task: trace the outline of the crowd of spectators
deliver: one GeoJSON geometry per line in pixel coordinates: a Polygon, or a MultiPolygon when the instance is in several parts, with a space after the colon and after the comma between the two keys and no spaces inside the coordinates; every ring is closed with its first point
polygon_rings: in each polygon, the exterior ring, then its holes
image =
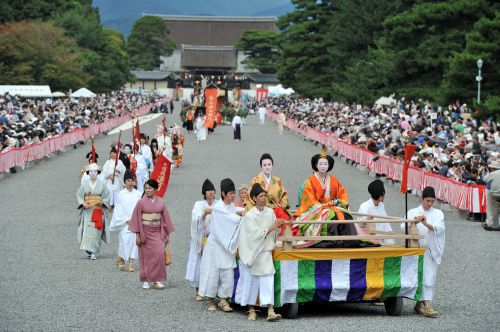
{"type": "Polygon", "coordinates": [[[320,99],[302,99],[291,97],[276,97],[267,99],[268,106],[274,112],[283,111],[287,118],[299,122],[299,128],[311,127],[367,149],[377,154],[403,160],[405,143],[417,144],[417,150],[412,159],[413,165],[427,171],[469,184],[484,184],[483,179],[490,171],[487,166],[500,161],[500,125],[491,119],[479,122],[472,114],[472,110],[465,104],[456,103],[444,108],[434,106],[428,102],[399,100],[392,105],[376,105],[372,107],[359,105],[350,105],[334,102],[326,102],[320,99]]]}
{"type": "Polygon", "coordinates": [[[109,94],[102,94],[90,99],[58,98],[23,98],[7,94],[0,96],[0,153],[13,148],[17,148],[36,143],[55,136],[70,132],[78,128],[83,128],[136,110],[147,103],[154,101],[154,97],[122,92],[116,92],[109,94]]]}

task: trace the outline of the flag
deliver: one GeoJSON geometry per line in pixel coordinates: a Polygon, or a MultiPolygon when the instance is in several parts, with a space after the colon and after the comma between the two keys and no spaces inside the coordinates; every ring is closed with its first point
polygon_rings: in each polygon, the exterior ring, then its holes
{"type": "Polygon", "coordinates": [[[214,119],[216,114],[217,108],[217,99],[218,93],[216,88],[206,88],[204,94],[205,92],[205,96],[206,102],[205,100],[206,116],[204,126],[206,128],[213,128],[214,126],[214,119]]]}
{"type": "MultiPolygon", "coordinates": [[[[116,167],[117,167],[120,154],[120,147],[121,135],[122,131],[120,130],[118,138],[117,148],[117,152],[115,158],[114,170],[116,171],[116,167]]],[[[114,185],[115,173],[113,173],[112,181],[112,185],[113,183],[114,185]]]]}
{"type": "Polygon", "coordinates": [[[156,191],[156,195],[163,197],[165,193],[168,186],[170,174],[171,167],[171,163],[163,154],[159,154],[161,155],[156,159],[156,163],[154,168],[150,176],[150,178],[158,181],[159,186],[156,191]]]}
{"type": "Polygon", "coordinates": [[[137,143],[138,140],[140,143],[140,134],[139,119],[137,116],[135,126],[133,124],[132,129],[132,133],[133,145],[134,153],[137,153],[139,150],[139,146],[137,143]]]}
{"type": "Polygon", "coordinates": [[[166,116],[165,114],[162,120],[163,130],[163,136],[166,136],[167,132],[166,121],[166,116]]]}
{"type": "Polygon", "coordinates": [[[91,139],[92,144],[91,149],[91,154],[92,160],[91,158],[92,163],[96,163],[96,152],[94,142],[93,136],[91,139]]]}
{"type": "Polygon", "coordinates": [[[408,189],[407,187],[408,181],[408,170],[411,159],[412,158],[416,148],[416,145],[408,144],[405,147],[404,161],[401,186],[401,191],[402,193],[406,193],[408,189]]]}

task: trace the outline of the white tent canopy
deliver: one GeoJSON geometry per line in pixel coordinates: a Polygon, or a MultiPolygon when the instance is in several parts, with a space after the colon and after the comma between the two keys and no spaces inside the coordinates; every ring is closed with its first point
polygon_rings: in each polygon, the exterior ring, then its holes
{"type": "Polygon", "coordinates": [[[55,92],[51,94],[53,95],[51,96],[56,97],[65,97],[66,95],[65,93],[58,91],[55,92]]]}
{"type": "Polygon", "coordinates": [[[391,96],[390,97],[386,97],[382,96],[376,102],[375,100],[375,105],[387,106],[394,105],[395,105],[397,101],[391,96]]]}
{"type": "Polygon", "coordinates": [[[289,95],[294,93],[294,91],[292,88],[288,88],[286,90],[281,84],[274,86],[268,86],[269,96],[274,96],[289,95]]]}
{"type": "Polygon", "coordinates": [[[71,97],[78,98],[92,98],[96,96],[96,94],[85,88],[82,88],[78,90],[71,94],[71,97]]]}
{"type": "Polygon", "coordinates": [[[0,85],[0,95],[4,95],[5,93],[9,93],[10,95],[24,97],[51,97],[52,95],[50,87],[47,85],[0,85]]]}

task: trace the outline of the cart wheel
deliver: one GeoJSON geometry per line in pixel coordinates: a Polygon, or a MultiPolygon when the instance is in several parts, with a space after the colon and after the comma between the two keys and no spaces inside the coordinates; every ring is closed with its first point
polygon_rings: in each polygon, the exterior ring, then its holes
{"type": "Polygon", "coordinates": [[[283,317],[289,319],[293,319],[297,317],[299,308],[299,304],[297,303],[287,303],[289,304],[284,304],[280,309],[280,311],[283,317]]]}
{"type": "Polygon", "coordinates": [[[392,316],[400,316],[402,315],[403,305],[403,298],[401,297],[390,297],[392,298],[387,298],[384,302],[387,315],[392,316]]]}

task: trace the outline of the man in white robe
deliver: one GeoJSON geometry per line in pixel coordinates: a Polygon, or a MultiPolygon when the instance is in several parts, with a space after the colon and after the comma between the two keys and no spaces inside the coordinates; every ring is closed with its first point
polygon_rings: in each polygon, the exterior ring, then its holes
{"type": "Polygon", "coordinates": [[[113,216],[110,225],[110,231],[117,232],[119,233],[118,246],[118,256],[116,264],[121,270],[129,272],[135,272],[134,261],[138,256],[138,249],[135,240],[136,238],[135,233],[128,231],[128,223],[132,216],[132,214],[137,202],[141,199],[142,193],[134,188],[135,184],[134,174],[128,170],[124,176],[125,188],[119,192],[113,213],[113,216]],[[128,267],[124,264],[128,260],[128,267]]]}
{"type": "Polygon", "coordinates": [[[199,142],[205,141],[207,138],[207,130],[204,126],[204,120],[202,116],[200,115],[199,115],[195,123],[196,135],[198,143],[199,142]]]}
{"type": "Polygon", "coordinates": [[[189,254],[186,270],[186,274],[185,279],[189,281],[191,287],[196,288],[196,293],[195,300],[200,301],[203,299],[198,293],[200,274],[200,269],[203,247],[206,240],[209,234],[209,228],[212,209],[215,199],[215,188],[210,180],[206,179],[202,186],[202,193],[205,199],[195,202],[192,212],[191,225],[191,238],[189,254]]]}
{"type": "Polygon", "coordinates": [[[234,283],[234,269],[236,266],[235,256],[238,244],[239,230],[240,222],[244,213],[244,209],[240,208],[239,210],[233,205],[235,194],[235,186],[232,180],[228,179],[221,180],[221,200],[217,201],[212,207],[212,215],[209,229],[210,235],[207,240],[201,260],[199,292],[200,295],[207,298],[208,311],[216,311],[216,306],[214,301],[215,295],[221,299],[217,306],[225,312],[231,312],[232,310],[227,300],[232,294],[234,283]]]}
{"type": "MultiPolygon", "coordinates": [[[[423,313],[425,317],[436,318],[439,313],[431,305],[435,291],[435,286],[438,268],[444,251],[445,243],[445,230],[444,215],[442,211],[432,207],[436,197],[434,188],[430,187],[425,187],[422,193],[421,205],[408,211],[408,219],[416,219],[415,223],[417,227],[419,235],[424,236],[424,238],[419,240],[420,247],[427,249],[424,255],[423,280],[423,286],[421,300],[417,302],[414,308],[415,313],[423,313]]],[[[405,225],[404,223],[400,226],[404,229],[405,225]]]]}
{"type": "Polygon", "coordinates": [[[268,321],[275,321],[281,319],[280,315],[275,313],[274,308],[274,278],[275,270],[272,257],[272,251],[276,243],[277,229],[285,222],[281,219],[276,219],[274,212],[271,208],[266,207],[267,199],[267,195],[261,185],[257,183],[252,186],[250,196],[255,204],[245,215],[241,224],[238,250],[240,259],[239,264],[239,269],[240,275],[234,301],[242,306],[248,305],[249,309],[248,316],[248,320],[256,320],[255,306],[258,298],[261,307],[268,307],[268,321]]]}
{"type": "Polygon", "coordinates": [[[140,153],[136,153],[134,157],[137,163],[136,174],[136,179],[137,189],[141,192],[145,191],[144,190],[144,183],[148,180],[149,176],[149,173],[146,162],[145,162],[144,158],[140,153]]]}
{"type": "Polygon", "coordinates": [[[262,105],[258,108],[257,112],[259,119],[259,123],[260,125],[264,125],[265,121],[266,114],[266,110],[264,106],[262,105]]]}
{"type": "Polygon", "coordinates": [[[162,153],[168,160],[172,162],[173,161],[172,156],[173,151],[172,149],[172,145],[171,138],[166,134],[161,133],[158,137],[157,135],[158,146],[159,150],[163,152],[162,153]]]}
{"type": "Polygon", "coordinates": [[[119,158],[115,169],[116,154],[117,149],[113,146],[110,153],[110,159],[105,162],[103,169],[102,174],[106,182],[106,185],[111,195],[110,198],[110,203],[112,206],[115,205],[115,201],[117,198],[118,194],[123,188],[123,179],[126,169],[122,161],[119,158]]]}
{"type": "MultiPolygon", "coordinates": [[[[382,181],[377,179],[370,183],[368,187],[368,191],[371,197],[370,199],[362,203],[359,208],[358,213],[363,214],[367,214],[379,216],[388,216],[384,206],[385,190],[384,185],[382,181]]],[[[377,223],[374,230],[388,232],[392,232],[392,228],[390,223],[377,223]]],[[[387,239],[383,241],[390,244],[395,244],[395,241],[392,239],[387,239]]],[[[373,219],[373,217],[359,216],[358,215],[357,219],[373,219]]],[[[368,225],[367,228],[371,228],[368,225]]]]}

